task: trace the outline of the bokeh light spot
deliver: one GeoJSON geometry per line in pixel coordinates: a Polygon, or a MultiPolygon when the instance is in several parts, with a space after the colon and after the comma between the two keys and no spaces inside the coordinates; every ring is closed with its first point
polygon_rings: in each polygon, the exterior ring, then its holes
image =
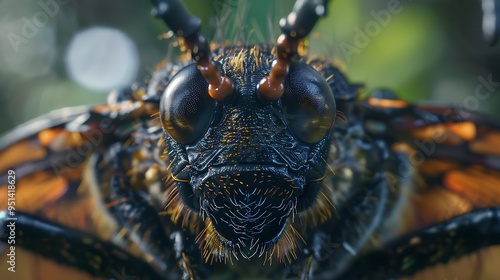
{"type": "Polygon", "coordinates": [[[98,91],[105,91],[129,85],[135,80],[139,65],[139,58],[137,49],[133,41],[124,33],[116,29],[104,27],[94,27],[78,33],[74,36],[67,50],[65,60],[67,70],[70,77],[86,88],[98,91]]]}

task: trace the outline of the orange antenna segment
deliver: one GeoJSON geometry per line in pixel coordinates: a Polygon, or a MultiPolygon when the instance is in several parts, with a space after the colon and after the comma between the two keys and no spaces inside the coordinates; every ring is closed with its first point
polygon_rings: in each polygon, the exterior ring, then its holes
{"type": "Polygon", "coordinates": [[[297,48],[299,41],[295,38],[289,38],[283,33],[278,39],[277,53],[276,54],[277,59],[273,63],[269,75],[263,78],[258,85],[257,96],[263,100],[272,101],[280,99],[284,92],[284,83],[288,70],[289,65],[292,59],[297,53],[297,48]]]}
{"type": "Polygon", "coordinates": [[[280,99],[284,92],[284,84],[290,63],[297,54],[297,49],[300,42],[303,38],[309,34],[319,18],[326,14],[326,0],[298,0],[295,4],[293,10],[288,16],[281,19],[280,24],[283,33],[280,36],[277,41],[276,59],[273,63],[268,76],[264,77],[257,86],[257,95],[261,100],[272,101],[280,99]]]}
{"type": "Polygon", "coordinates": [[[200,34],[201,24],[201,20],[189,14],[183,5],[177,0],[152,0],[154,7],[153,14],[163,20],[177,36],[184,39],[186,47],[191,50],[192,57],[197,63],[199,69],[209,85],[209,94],[214,100],[221,101],[227,100],[229,96],[233,94],[233,86],[231,80],[221,74],[215,63],[211,58],[211,52],[208,41],[200,34]]]}
{"type": "Polygon", "coordinates": [[[210,97],[218,101],[226,101],[233,92],[233,86],[231,81],[227,76],[222,76],[214,61],[210,57],[210,53],[211,55],[209,44],[202,35],[198,35],[198,39],[194,42],[190,42],[186,40],[187,47],[191,49],[193,59],[197,62],[198,68],[204,77],[207,81],[209,85],[208,90],[210,97]]]}

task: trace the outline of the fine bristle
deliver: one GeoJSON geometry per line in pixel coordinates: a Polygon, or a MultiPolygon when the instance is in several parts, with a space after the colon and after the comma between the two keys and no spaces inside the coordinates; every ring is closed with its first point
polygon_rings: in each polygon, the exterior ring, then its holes
{"type": "Polygon", "coordinates": [[[264,263],[272,264],[272,260],[275,259],[281,263],[289,264],[293,261],[297,259],[296,249],[298,248],[299,244],[299,240],[305,243],[304,239],[302,237],[298,231],[293,227],[291,223],[288,223],[282,235],[270,250],[266,252],[265,256],[264,263]]]}
{"type": "Polygon", "coordinates": [[[195,241],[199,246],[202,252],[202,257],[206,263],[221,262],[228,262],[233,263],[233,256],[236,260],[245,259],[249,259],[252,257],[264,257],[264,264],[272,265],[273,261],[281,263],[290,263],[297,258],[296,250],[305,242],[302,236],[307,228],[311,228],[332,218],[332,213],[335,208],[330,199],[332,190],[325,184],[321,184],[321,189],[313,205],[307,210],[298,214],[299,218],[298,221],[293,222],[293,215],[288,218],[288,222],[281,236],[271,248],[266,248],[265,244],[258,244],[258,240],[252,240],[248,241],[244,244],[232,244],[219,234],[215,228],[211,219],[208,216],[203,218],[199,212],[189,209],[183,202],[177,189],[169,177],[167,180],[169,187],[166,193],[165,207],[165,211],[161,213],[170,216],[171,220],[175,223],[181,222],[183,227],[189,227],[190,230],[198,233],[195,241]],[[248,245],[249,245],[253,253],[251,256],[246,256],[242,249],[248,245]],[[296,230],[293,224],[300,225],[306,225],[306,227],[300,226],[301,232],[296,230]]]}
{"type": "Polygon", "coordinates": [[[307,230],[327,221],[332,218],[335,208],[332,202],[333,192],[332,188],[324,183],[320,184],[320,190],[312,205],[305,211],[298,213],[291,209],[292,213],[288,218],[287,224],[283,230],[280,238],[270,247],[254,239],[244,240],[245,244],[242,241],[237,244],[230,242],[220,235],[214,226],[213,221],[202,212],[193,210],[185,205],[175,183],[174,178],[169,174],[165,179],[165,185],[167,188],[164,201],[165,209],[160,215],[167,215],[174,223],[179,224],[197,235],[195,242],[199,245],[203,258],[206,263],[220,262],[227,263],[225,262],[233,263],[233,256],[235,260],[255,258],[263,258],[264,264],[272,265],[273,261],[280,263],[290,263],[297,258],[297,251],[305,242],[301,235],[307,235],[307,230]],[[294,219],[296,215],[299,219],[294,219]],[[249,246],[249,248],[243,248],[249,246]]]}
{"type": "MultiPolygon", "coordinates": [[[[226,261],[230,256],[228,248],[220,241],[219,234],[213,225],[212,221],[208,217],[205,220],[205,226],[203,230],[201,230],[196,239],[196,242],[199,243],[202,250],[202,256],[205,262],[207,263],[215,261],[218,262],[226,261]]],[[[235,256],[237,259],[239,257],[235,256]]]]}
{"type": "MultiPolygon", "coordinates": [[[[205,226],[199,233],[195,241],[199,244],[202,251],[202,257],[206,263],[219,262],[227,263],[228,258],[230,263],[234,263],[232,257],[238,260],[250,257],[242,252],[240,244],[237,244],[231,248],[224,242],[221,240],[224,240],[216,230],[212,222],[209,218],[205,218],[205,226]]],[[[296,249],[300,246],[299,242],[305,243],[305,241],[297,230],[290,223],[286,226],[282,235],[274,245],[267,251],[264,244],[259,245],[257,244],[252,245],[253,241],[247,244],[251,247],[257,246],[254,251],[256,256],[260,258],[260,257],[264,256],[264,264],[272,265],[273,261],[289,264],[293,261],[297,259],[296,249]]]]}
{"type": "Polygon", "coordinates": [[[332,190],[330,187],[323,183],[316,199],[311,207],[305,211],[298,214],[300,222],[306,221],[308,227],[312,228],[316,226],[321,223],[323,223],[332,218],[332,210],[335,210],[335,207],[332,202],[330,198],[332,195],[332,190]]]}
{"type": "MultiPolygon", "coordinates": [[[[182,217],[181,224],[182,228],[186,227],[192,230],[196,230],[200,221],[198,213],[185,206],[181,198],[177,189],[172,182],[171,185],[172,187],[168,188],[165,195],[166,197],[164,203],[166,204],[165,211],[160,213],[160,215],[168,215],[174,223],[178,223],[182,217]]],[[[173,181],[170,176],[168,180],[173,181]]]]}

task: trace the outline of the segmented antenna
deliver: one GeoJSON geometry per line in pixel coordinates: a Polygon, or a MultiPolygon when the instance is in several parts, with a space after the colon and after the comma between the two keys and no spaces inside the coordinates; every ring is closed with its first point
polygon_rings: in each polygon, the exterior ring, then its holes
{"type": "Polygon", "coordinates": [[[183,5],[177,0],[151,0],[154,7],[152,13],[156,18],[161,18],[170,29],[179,37],[184,39],[186,47],[191,51],[192,57],[197,63],[199,69],[209,85],[208,93],[214,100],[221,101],[227,100],[229,96],[233,93],[233,85],[229,78],[222,76],[211,57],[211,52],[208,41],[200,34],[201,24],[201,20],[189,14],[183,5]]]}
{"type": "Polygon", "coordinates": [[[257,95],[260,99],[270,101],[278,100],[284,93],[284,83],[288,70],[289,65],[292,61],[293,57],[297,55],[297,49],[300,42],[303,38],[309,34],[319,18],[326,15],[326,8],[327,0],[297,0],[291,13],[287,16],[283,18],[279,22],[282,32],[277,41],[277,48],[276,59],[273,63],[270,71],[269,76],[264,77],[257,86],[257,95]]]}

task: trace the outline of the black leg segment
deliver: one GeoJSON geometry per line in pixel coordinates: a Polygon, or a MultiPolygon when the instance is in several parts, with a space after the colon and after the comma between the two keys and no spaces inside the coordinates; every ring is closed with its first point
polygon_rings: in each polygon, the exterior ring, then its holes
{"type": "Polygon", "coordinates": [[[442,263],[446,263],[489,246],[500,244],[500,208],[486,208],[462,215],[439,224],[434,225],[399,238],[379,249],[372,251],[356,260],[344,271],[336,279],[388,279],[412,275],[423,269],[442,263]]]}

